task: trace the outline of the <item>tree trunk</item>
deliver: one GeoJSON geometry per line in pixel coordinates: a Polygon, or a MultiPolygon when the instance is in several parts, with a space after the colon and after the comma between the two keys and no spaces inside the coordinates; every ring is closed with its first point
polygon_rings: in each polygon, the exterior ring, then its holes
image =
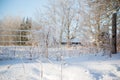
{"type": "Polygon", "coordinates": [[[117,13],[114,13],[112,17],[112,54],[116,54],[117,52],[117,44],[116,46],[117,41],[116,40],[117,36],[116,33],[117,35],[116,24],[117,13]]]}

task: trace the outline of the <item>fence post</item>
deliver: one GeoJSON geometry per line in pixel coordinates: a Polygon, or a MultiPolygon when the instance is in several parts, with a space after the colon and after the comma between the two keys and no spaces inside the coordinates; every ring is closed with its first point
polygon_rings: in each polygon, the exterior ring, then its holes
{"type": "Polygon", "coordinates": [[[113,13],[112,18],[112,54],[116,54],[117,52],[117,26],[116,28],[117,18],[116,20],[117,16],[117,13],[113,13]]]}

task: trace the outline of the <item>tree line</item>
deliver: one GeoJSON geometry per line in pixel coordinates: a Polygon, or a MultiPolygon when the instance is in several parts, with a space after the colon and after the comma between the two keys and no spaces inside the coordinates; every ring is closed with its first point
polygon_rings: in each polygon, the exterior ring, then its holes
{"type": "MultiPolygon", "coordinates": [[[[112,29],[112,16],[115,12],[117,15],[117,45],[119,50],[120,48],[120,5],[120,1],[118,0],[56,0],[50,0],[46,6],[44,11],[43,11],[38,8],[38,9],[34,15],[35,15],[34,20],[31,22],[30,23],[26,21],[30,21],[28,19],[24,20],[20,18],[16,17],[17,18],[13,17],[5,18],[4,19],[0,21],[0,25],[1,29],[7,28],[11,29],[26,30],[37,30],[37,32],[31,32],[32,36],[30,40],[29,40],[26,38],[20,37],[16,37],[16,40],[31,41],[41,43],[40,45],[46,45],[47,47],[52,46],[56,46],[54,45],[59,44],[64,41],[68,42],[67,43],[67,46],[70,47],[70,43],[76,39],[84,44],[87,42],[88,42],[94,46],[98,46],[96,47],[101,48],[104,50],[110,51],[111,47],[112,29]]],[[[28,33],[26,32],[22,32],[23,35],[28,35],[28,33]]],[[[24,43],[16,43],[19,45],[23,45],[26,43],[22,42],[24,43]]],[[[14,38],[5,37],[8,38],[11,40],[14,38]]],[[[4,33],[5,32],[0,32],[0,34],[4,33]]],[[[19,35],[21,33],[15,33],[19,35]]],[[[12,33],[7,33],[10,34],[14,34],[12,33]]],[[[8,40],[6,39],[4,38],[4,40],[8,40]]],[[[3,39],[2,37],[1,40],[3,39]]]]}

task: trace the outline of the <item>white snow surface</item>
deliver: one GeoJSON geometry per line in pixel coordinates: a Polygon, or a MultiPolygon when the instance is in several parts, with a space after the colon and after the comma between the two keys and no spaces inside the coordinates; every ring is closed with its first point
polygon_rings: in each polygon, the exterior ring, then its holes
{"type": "Polygon", "coordinates": [[[81,55],[77,57],[71,57],[63,58],[63,60],[62,61],[58,61],[51,59],[46,59],[42,57],[38,59],[31,60],[23,59],[3,60],[0,60],[0,80],[120,80],[120,53],[116,54],[113,54],[111,58],[108,56],[104,56],[92,54],[87,54],[81,55]]]}

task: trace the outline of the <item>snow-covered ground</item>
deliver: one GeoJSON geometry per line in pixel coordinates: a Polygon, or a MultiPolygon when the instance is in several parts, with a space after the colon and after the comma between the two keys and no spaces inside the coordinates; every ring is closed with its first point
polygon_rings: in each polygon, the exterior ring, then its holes
{"type": "Polygon", "coordinates": [[[110,56],[93,55],[95,54],[80,55],[79,57],[71,57],[63,58],[63,60],[61,61],[57,61],[53,59],[50,59],[48,60],[42,57],[39,59],[30,60],[24,59],[25,60],[20,59],[6,60],[1,60],[0,63],[0,80],[120,80],[120,53],[119,53],[115,55],[112,55],[112,58],[108,57],[110,56]]]}

